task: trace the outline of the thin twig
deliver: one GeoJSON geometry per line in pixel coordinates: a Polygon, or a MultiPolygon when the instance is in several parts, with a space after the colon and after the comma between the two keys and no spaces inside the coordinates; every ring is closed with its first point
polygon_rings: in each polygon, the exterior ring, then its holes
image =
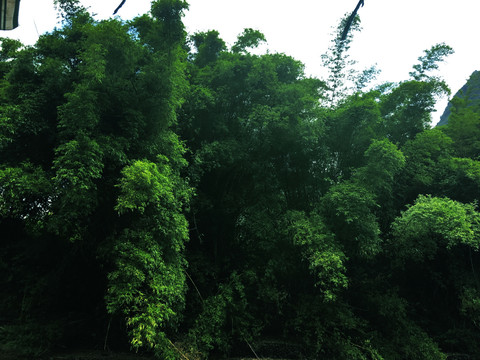
{"type": "Polygon", "coordinates": [[[202,301],[203,303],[204,301],[204,300],[200,292],[195,283],[191,277],[185,269],[185,273],[190,280],[193,285],[195,288],[198,294],[202,301]]]}
{"type": "Polygon", "coordinates": [[[181,350],[176,347],[170,339],[168,339],[169,342],[173,347],[181,356],[187,360],[189,360],[189,359],[181,350]]]}
{"type": "Polygon", "coordinates": [[[256,359],[260,359],[258,355],[256,353],[253,348],[248,341],[244,338],[245,341],[253,353],[255,355],[256,359]]]}
{"type": "Polygon", "coordinates": [[[197,234],[198,240],[199,238],[200,243],[202,243],[202,236],[199,231],[198,229],[195,213],[193,213],[193,217],[194,225],[195,226],[193,230],[195,230],[197,234]]]}
{"type": "Polygon", "coordinates": [[[112,318],[110,317],[108,324],[106,333],[105,337],[104,346],[104,351],[108,350],[107,349],[107,342],[110,328],[111,324],[111,322],[112,318]]]}

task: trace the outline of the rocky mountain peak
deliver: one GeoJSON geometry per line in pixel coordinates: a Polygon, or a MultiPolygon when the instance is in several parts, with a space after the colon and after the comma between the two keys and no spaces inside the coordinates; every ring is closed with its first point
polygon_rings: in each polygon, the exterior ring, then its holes
{"type": "MultiPolygon", "coordinates": [[[[453,98],[467,99],[467,106],[471,106],[480,105],[480,71],[474,71],[468,80],[465,84],[461,89],[457,91],[453,98]]],[[[452,101],[449,102],[437,125],[437,126],[446,125],[447,123],[453,107],[452,101]]]]}

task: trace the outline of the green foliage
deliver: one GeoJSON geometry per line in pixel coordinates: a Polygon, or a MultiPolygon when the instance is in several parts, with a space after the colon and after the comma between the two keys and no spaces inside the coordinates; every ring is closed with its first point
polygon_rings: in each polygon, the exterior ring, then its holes
{"type": "Polygon", "coordinates": [[[191,38],[195,47],[197,52],[195,55],[195,62],[199,67],[203,67],[213,62],[217,59],[221,52],[226,50],[226,46],[224,41],[219,38],[219,33],[216,31],[211,31],[204,33],[195,33],[191,38]]]}
{"type": "Polygon", "coordinates": [[[57,171],[54,180],[56,184],[59,199],[55,204],[55,209],[52,215],[52,225],[56,233],[60,235],[66,235],[70,233],[70,241],[80,240],[85,235],[81,223],[83,218],[92,214],[97,204],[97,189],[95,184],[95,180],[101,178],[103,167],[101,150],[97,143],[86,136],[84,137],[77,136],[78,140],[72,140],[60,146],[56,150],[57,157],[54,161],[54,166],[57,171]]]}
{"type": "Polygon", "coordinates": [[[108,311],[113,314],[120,313],[125,316],[126,322],[129,332],[132,346],[137,349],[143,346],[150,347],[158,346],[159,337],[162,333],[161,329],[175,321],[176,309],[183,301],[185,277],[183,271],[182,260],[179,265],[172,260],[180,260],[170,254],[169,263],[164,258],[171,250],[162,245],[159,240],[154,239],[154,234],[126,229],[119,237],[117,244],[114,249],[117,269],[109,274],[110,285],[106,299],[108,311]]]}
{"type": "Polygon", "coordinates": [[[122,170],[122,177],[119,185],[121,193],[118,199],[118,203],[115,209],[121,214],[126,212],[135,210],[144,215],[146,207],[150,204],[161,209],[167,209],[180,212],[182,208],[184,198],[188,202],[188,192],[181,195],[175,194],[175,190],[180,184],[172,181],[173,176],[171,167],[167,164],[168,159],[163,156],[159,156],[159,164],[152,163],[147,161],[137,161],[122,170]]]}
{"type": "Polygon", "coordinates": [[[348,280],[345,274],[346,269],[344,264],[347,259],[341,248],[339,248],[332,233],[330,233],[318,215],[314,215],[307,219],[303,213],[295,212],[289,215],[291,223],[294,244],[302,249],[302,255],[312,273],[317,277],[316,284],[320,289],[326,301],[330,301],[335,300],[337,291],[347,287],[348,280]]]}
{"type": "MultiPolygon", "coordinates": [[[[197,195],[192,207],[191,222],[195,224],[191,242],[187,245],[191,266],[196,272],[196,286],[190,292],[197,305],[194,320],[188,321],[192,342],[205,353],[238,349],[243,342],[233,329],[225,329],[233,305],[222,281],[235,271],[251,274],[252,281],[243,281],[243,291],[235,296],[248,304],[242,324],[255,324],[251,317],[260,321],[258,336],[282,339],[292,338],[307,346],[303,353],[333,358],[444,358],[435,342],[411,316],[408,301],[398,297],[395,287],[402,287],[389,264],[391,253],[391,224],[406,203],[403,195],[419,191],[401,183],[404,169],[412,170],[415,164],[413,146],[406,155],[397,147],[426,129],[436,97],[445,90],[440,79],[427,77],[364,93],[358,92],[376,72],[372,68],[361,75],[349,73],[345,56],[350,42],[334,42],[332,53],[324,58],[332,76],[325,83],[304,77],[302,65],[285,55],[271,54],[256,56],[248,52],[246,40],[264,38],[250,31],[228,51],[216,31],[193,36],[197,52],[190,54],[189,72],[192,89],[182,109],[180,130],[191,152],[189,174],[195,180],[197,195]],[[403,304],[397,319],[398,329],[381,326],[380,306],[364,299],[381,288],[388,289],[394,302],[403,304]],[[319,99],[329,100],[329,108],[319,107],[319,99]],[[206,300],[198,302],[198,290],[206,300]]],[[[452,172],[446,162],[450,154],[446,149],[443,157],[432,154],[432,161],[439,169],[452,172]]],[[[431,143],[440,142],[443,134],[434,131],[431,143]]],[[[437,144],[442,150],[452,145],[445,136],[446,145],[437,144]]]]}
{"type": "MultiPolygon", "coordinates": [[[[462,184],[463,187],[462,192],[468,192],[471,197],[476,197],[476,187],[480,182],[480,162],[478,161],[467,158],[450,158],[447,164],[449,168],[453,174],[454,178],[450,180],[452,185],[457,184],[462,184]]],[[[457,195],[459,193],[458,189],[453,189],[457,195]]]]}
{"type": "MultiPolygon", "coordinates": [[[[353,33],[344,42],[339,37],[346,19],[339,26],[330,51],[323,58],[328,75],[325,81],[305,76],[303,64],[284,54],[253,55],[250,51],[266,40],[258,30],[246,28],[229,50],[217,31],[192,34],[188,40],[181,18],[188,5],[184,0],[153,0],[151,12],[126,23],[116,19],[96,22],[77,1],[57,1],[65,19],[62,27],[41,36],[34,47],[3,39],[0,51],[0,260],[0,349],[4,352],[20,348],[25,356],[47,356],[50,348],[92,347],[144,351],[166,360],[184,357],[243,356],[257,350],[259,357],[348,359],[446,359],[446,353],[478,354],[480,313],[478,265],[480,261],[479,224],[480,170],[477,139],[477,109],[457,100],[449,126],[429,130],[430,114],[438,97],[449,92],[443,81],[430,73],[452,50],[442,43],[425,52],[408,80],[363,91],[377,72],[373,67],[361,73],[352,70],[348,55],[353,33]]],[[[360,29],[357,17],[352,30],[360,29]]]]}
{"type": "Polygon", "coordinates": [[[401,83],[392,90],[381,97],[381,113],[385,120],[385,130],[388,138],[394,143],[402,145],[409,139],[413,139],[415,135],[429,128],[431,120],[431,113],[434,109],[436,98],[445,94],[449,94],[449,91],[443,81],[435,78],[430,78],[421,81],[415,80],[409,80],[401,83]]]}
{"type": "Polygon", "coordinates": [[[478,289],[472,288],[465,288],[461,297],[462,303],[461,311],[472,320],[472,321],[478,328],[479,324],[480,299],[478,289]]]}
{"type": "Polygon", "coordinates": [[[419,196],[415,203],[404,212],[401,217],[397,218],[393,224],[393,233],[397,241],[398,250],[401,257],[415,261],[420,261],[435,257],[440,248],[450,249],[461,244],[466,245],[478,251],[480,245],[478,238],[480,215],[475,209],[473,205],[459,203],[447,198],[438,198],[426,196],[419,196]]]}
{"type": "Polygon", "coordinates": [[[238,274],[234,271],[230,276],[228,282],[220,284],[216,294],[202,301],[202,309],[193,326],[190,330],[187,336],[187,340],[190,346],[206,355],[214,349],[221,353],[226,354],[230,352],[232,340],[237,339],[244,343],[249,343],[257,333],[255,322],[248,310],[248,301],[245,292],[245,286],[241,278],[249,274],[238,274]]]}
{"type": "Polygon", "coordinates": [[[381,249],[381,244],[380,231],[374,211],[377,206],[374,195],[371,192],[355,183],[345,182],[331,187],[322,200],[320,208],[331,231],[336,234],[338,241],[345,247],[347,257],[351,256],[369,258],[379,253],[381,249]]]}
{"type": "Polygon", "coordinates": [[[382,121],[377,101],[370,96],[353,96],[348,98],[333,111],[326,114],[326,141],[333,159],[329,165],[332,179],[348,179],[352,174],[354,169],[361,166],[365,163],[365,159],[363,155],[370,145],[373,139],[377,139],[382,137],[382,121]]]}
{"type": "Polygon", "coordinates": [[[266,42],[266,38],[260,31],[249,28],[246,28],[238,37],[236,43],[232,46],[231,51],[235,53],[242,53],[240,52],[246,53],[248,48],[254,48],[258,47],[261,42],[266,42]]]}
{"type": "Polygon", "coordinates": [[[58,9],[63,17],[64,21],[68,21],[82,13],[85,14],[85,9],[80,5],[79,0],[54,0],[55,7],[58,9]]]}
{"type": "Polygon", "coordinates": [[[413,65],[414,71],[410,72],[410,76],[415,80],[421,80],[429,76],[426,73],[439,68],[439,64],[437,63],[444,61],[444,58],[454,53],[453,49],[449,46],[444,43],[440,43],[433,46],[429,49],[424,51],[425,55],[418,58],[420,63],[413,65]]]}
{"type": "MultiPolygon", "coordinates": [[[[2,269],[10,269],[0,280],[9,291],[9,300],[0,302],[1,308],[11,310],[11,321],[20,326],[40,326],[50,321],[67,322],[93,312],[98,317],[81,328],[80,334],[98,333],[97,343],[104,342],[101,329],[107,321],[117,324],[114,334],[122,334],[119,319],[125,320],[132,346],[153,348],[160,353],[170,353],[172,348],[166,334],[167,329],[173,332],[184,304],[185,274],[184,244],[188,238],[188,225],[183,214],[192,192],[179,172],[185,165],[183,145],[172,129],[176,122],[176,111],[182,102],[186,84],[184,72],[185,38],[181,16],[187,6],[184,1],[164,1],[152,2],[152,16],[145,15],[128,24],[113,19],[96,23],[76,1],[57,2],[64,13],[64,26],[40,37],[36,46],[22,49],[19,44],[3,41],[0,141],[2,152],[0,156],[0,227],[5,235],[6,256],[0,258],[2,269]]],[[[59,327],[58,343],[67,340],[59,327]]]]}
{"type": "Polygon", "coordinates": [[[394,143],[402,145],[409,139],[413,139],[415,135],[429,128],[431,120],[431,114],[434,110],[436,99],[442,96],[450,94],[450,90],[444,81],[438,76],[430,75],[427,73],[438,68],[438,63],[444,60],[445,57],[453,53],[453,50],[447,45],[443,44],[434,45],[430,50],[425,50],[425,55],[419,58],[420,64],[413,65],[414,71],[409,74],[413,79],[401,82],[380,96],[380,107],[382,115],[385,120],[385,129],[387,137],[394,143]]]}
{"type": "Polygon", "coordinates": [[[374,140],[365,153],[367,164],[355,173],[355,178],[376,194],[384,195],[387,194],[391,194],[394,183],[395,177],[403,168],[405,164],[405,158],[402,152],[393,144],[387,139],[381,140],[374,140]]]}
{"type": "Polygon", "coordinates": [[[19,218],[26,218],[30,226],[35,226],[37,222],[45,218],[48,212],[48,197],[52,189],[49,181],[44,171],[30,163],[25,163],[16,168],[8,167],[0,170],[0,214],[2,217],[19,218]]]}
{"type": "Polygon", "coordinates": [[[346,23],[350,15],[346,14],[342,19],[334,30],[333,37],[329,51],[322,55],[322,63],[325,69],[327,69],[329,73],[326,83],[328,88],[328,95],[327,100],[330,105],[334,105],[345,96],[349,89],[348,82],[354,79],[354,73],[353,66],[357,63],[353,60],[350,61],[348,51],[350,48],[354,32],[359,31],[360,29],[360,17],[356,16],[353,21],[346,39],[342,41],[342,34],[346,23]]]}
{"type": "Polygon", "coordinates": [[[402,149],[407,159],[407,163],[406,174],[409,178],[409,183],[414,183],[417,188],[423,186],[431,188],[434,184],[438,170],[439,163],[451,157],[453,149],[452,139],[447,136],[441,131],[437,129],[430,129],[418,134],[414,140],[408,141],[402,149]]]}
{"type": "Polygon", "coordinates": [[[455,143],[455,151],[457,156],[462,157],[466,157],[474,159],[478,159],[480,154],[480,144],[478,140],[480,128],[480,109],[471,106],[467,106],[467,99],[462,99],[456,98],[452,100],[454,105],[447,125],[442,128],[445,133],[452,138],[455,143]]]}
{"type": "Polygon", "coordinates": [[[360,18],[357,14],[352,22],[346,38],[342,40],[344,30],[347,22],[351,15],[347,13],[340,21],[338,25],[334,30],[332,36],[331,45],[328,51],[321,56],[323,66],[328,73],[328,77],[324,78],[326,85],[326,93],[323,99],[323,103],[328,107],[334,107],[342,102],[349,96],[359,93],[372,82],[381,71],[374,65],[369,67],[360,72],[356,67],[357,61],[350,59],[349,51],[355,32],[361,31],[360,18]]]}
{"type": "Polygon", "coordinates": [[[40,358],[46,355],[49,350],[62,335],[62,330],[63,324],[56,322],[52,322],[41,326],[36,323],[29,323],[18,325],[8,325],[0,327],[0,335],[2,339],[0,343],[0,350],[6,358],[12,357],[29,358],[40,358]],[[41,332],[41,336],[37,335],[41,332]]]}

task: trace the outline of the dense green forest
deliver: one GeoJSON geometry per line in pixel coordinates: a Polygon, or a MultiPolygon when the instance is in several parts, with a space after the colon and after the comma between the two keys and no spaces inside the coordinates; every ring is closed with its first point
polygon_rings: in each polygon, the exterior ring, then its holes
{"type": "Polygon", "coordinates": [[[187,35],[181,19],[189,5],[183,0],[153,0],[151,12],[126,23],[118,18],[96,22],[77,1],[58,1],[64,19],[61,27],[41,36],[33,47],[2,38],[0,58],[0,352],[33,358],[77,348],[136,351],[163,359],[197,359],[241,356],[319,359],[446,359],[449,354],[465,354],[464,358],[480,359],[480,214],[477,201],[480,197],[480,109],[455,101],[448,125],[431,129],[431,115],[437,98],[450,92],[434,70],[453,49],[442,43],[423,52],[405,81],[368,87],[377,70],[351,72],[348,49],[360,22],[356,19],[346,41],[339,38],[345,21],[341,22],[322,61],[330,75],[322,80],[305,76],[302,63],[283,53],[251,54],[266,39],[258,30],[246,29],[229,48],[216,30],[187,35]]]}

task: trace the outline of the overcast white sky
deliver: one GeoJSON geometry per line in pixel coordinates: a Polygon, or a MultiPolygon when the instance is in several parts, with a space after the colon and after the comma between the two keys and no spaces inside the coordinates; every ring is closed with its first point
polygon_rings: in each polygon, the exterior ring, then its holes
{"type": "MultiPolygon", "coordinates": [[[[453,47],[455,51],[440,68],[441,75],[445,78],[454,93],[462,86],[474,70],[480,70],[479,24],[480,0],[365,0],[365,6],[359,9],[363,31],[357,34],[351,47],[351,57],[364,67],[376,64],[382,71],[380,81],[399,81],[407,79],[412,66],[424,50],[437,43],[444,42],[453,47]]],[[[359,0],[189,0],[190,8],[184,19],[188,33],[213,29],[219,31],[222,38],[231,45],[244,28],[251,27],[264,33],[268,42],[266,46],[270,52],[283,52],[305,63],[307,75],[323,76],[320,57],[329,48],[332,29],[346,12],[352,12],[359,0]]],[[[52,0],[20,0],[20,27],[10,32],[4,31],[0,35],[18,38],[28,44],[33,44],[37,36],[54,28],[57,20],[52,0]]],[[[122,0],[80,0],[99,19],[109,17],[122,0]]],[[[147,12],[150,6],[150,0],[127,0],[118,15],[125,19],[147,12]]],[[[435,123],[447,105],[445,98],[437,107],[439,111],[432,116],[435,123]]]]}

